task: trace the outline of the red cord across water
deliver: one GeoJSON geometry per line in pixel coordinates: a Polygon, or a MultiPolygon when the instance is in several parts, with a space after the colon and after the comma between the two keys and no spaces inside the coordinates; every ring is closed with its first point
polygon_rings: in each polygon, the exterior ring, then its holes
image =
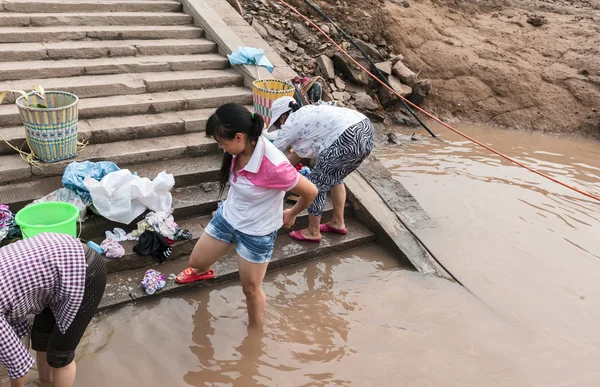
{"type": "Polygon", "coordinates": [[[544,173],[530,167],[520,162],[515,159],[496,150],[467,135],[447,124],[440,119],[421,108],[403,97],[373,74],[365,68],[353,58],[327,34],[316,24],[312,20],[305,16],[295,8],[287,3],[283,0],[278,0],[293,12],[309,23],[322,34],[342,53],[361,69],[387,89],[401,99],[425,115],[452,131],[474,143],[503,158],[513,163],[549,180],[561,185],[576,192],[600,202],[600,197],[579,189],[554,178],[544,173]]]}

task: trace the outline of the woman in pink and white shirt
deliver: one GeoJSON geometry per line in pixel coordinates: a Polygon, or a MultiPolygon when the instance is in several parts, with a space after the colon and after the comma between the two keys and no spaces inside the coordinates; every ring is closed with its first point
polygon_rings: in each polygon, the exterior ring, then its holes
{"type": "Polygon", "coordinates": [[[227,198],[218,210],[194,248],[190,258],[190,267],[179,274],[176,281],[180,283],[187,283],[215,277],[215,272],[210,268],[237,243],[238,264],[243,291],[246,297],[250,324],[261,323],[266,301],[261,285],[272,255],[277,231],[283,226],[288,228],[294,225],[297,215],[308,207],[317,195],[317,188],[297,172],[283,153],[261,136],[264,125],[262,117],[237,104],[225,104],[217,109],[207,122],[206,135],[214,138],[225,152],[220,174],[221,195],[227,183],[230,187],[227,198]],[[283,211],[284,195],[289,190],[301,197],[293,208],[283,211]]]}

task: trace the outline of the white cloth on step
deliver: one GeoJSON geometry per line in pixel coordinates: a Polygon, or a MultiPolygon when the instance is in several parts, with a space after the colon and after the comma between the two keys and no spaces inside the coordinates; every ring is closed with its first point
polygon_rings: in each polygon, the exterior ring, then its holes
{"type": "Polygon", "coordinates": [[[129,224],[145,212],[147,208],[156,211],[170,211],[172,204],[172,196],[170,192],[175,183],[173,175],[163,171],[153,180],[133,175],[127,168],[107,174],[99,181],[89,178],[84,179],[84,184],[91,194],[94,206],[100,215],[110,220],[121,223],[129,224]]]}

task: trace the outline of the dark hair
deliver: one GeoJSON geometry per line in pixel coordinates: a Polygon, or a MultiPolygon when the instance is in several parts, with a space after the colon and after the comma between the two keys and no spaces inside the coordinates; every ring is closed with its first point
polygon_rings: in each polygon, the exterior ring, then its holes
{"type": "Polygon", "coordinates": [[[281,118],[283,115],[284,114],[289,114],[291,110],[292,113],[298,111],[301,107],[300,105],[295,102],[291,101],[288,106],[289,106],[290,110],[285,113],[282,114],[273,124],[274,126],[279,127],[281,124],[281,118]]]}
{"type": "MultiPolygon", "coordinates": [[[[221,106],[209,117],[206,127],[206,133],[207,137],[218,138],[228,140],[233,139],[237,133],[241,133],[246,134],[250,143],[257,142],[262,133],[264,126],[264,121],[261,115],[252,113],[243,106],[238,104],[228,103],[221,106]]],[[[219,197],[223,194],[225,187],[228,182],[233,155],[225,152],[220,172],[220,186],[219,197]]]]}

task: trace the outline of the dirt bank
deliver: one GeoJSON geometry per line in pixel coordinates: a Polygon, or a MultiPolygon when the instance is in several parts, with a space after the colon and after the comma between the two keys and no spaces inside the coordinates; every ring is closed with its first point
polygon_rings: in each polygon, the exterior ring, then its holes
{"type": "MultiPolygon", "coordinates": [[[[402,53],[406,65],[418,74],[418,80],[432,79],[433,88],[423,103],[424,107],[446,120],[500,125],[520,129],[530,129],[564,133],[578,133],[600,138],[600,0],[561,1],[557,0],[482,0],[467,2],[455,0],[347,0],[341,1],[316,2],[324,11],[350,34],[367,42],[378,49],[384,61],[402,53]]],[[[324,23],[302,0],[289,1],[318,23],[324,23]]],[[[294,15],[282,13],[291,24],[299,20],[294,15]]],[[[251,9],[255,0],[242,0],[246,9],[251,9]]],[[[315,59],[319,54],[317,50],[306,52],[315,59]]],[[[298,63],[289,51],[289,63],[298,63]]],[[[318,39],[312,47],[318,47],[318,39]]]]}
{"type": "Polygon", "coordinates": [[[428,1],[411,2],[408,8],[396,3],[386,3],[390,39],[398,52],[405,56],[405,61],[412,69],[433,80],[434,88],[425,103],[426,107],[449,119],[496,124],[510,127],[558,132],[578,132],[600,138],[600,0],[562,1],[484,0],[468,3],[451,0],[432,0],[428,1]],[[528,23],[528,17],[534,14],[541,17],[543,24],[537,27],[528,23]]]}

